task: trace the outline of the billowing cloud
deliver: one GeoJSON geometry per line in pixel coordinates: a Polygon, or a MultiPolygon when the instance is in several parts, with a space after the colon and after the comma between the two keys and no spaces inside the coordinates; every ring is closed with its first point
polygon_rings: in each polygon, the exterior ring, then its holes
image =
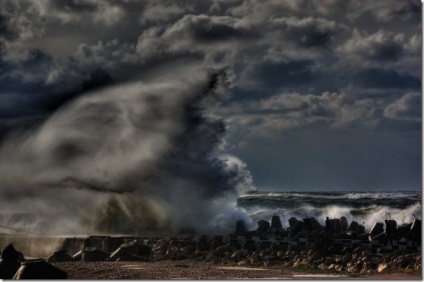
{"type": "Polygon", "coordinates": [[[404,52],[405,36],[402,34],[394,34],[381,30],[371,35],[361,34],[356,28],[353,32],[352,37],[341,46],[338,49],[344,58],[348,58],[359,63],[367,60],[380,62],[391,61],[395,61],[400,59],[404,52]]]}
{"type": "MultiPolygon", "coordinates": [[[[316,0],[252,0],[158,1],[68,0],[64,1],[4,0],[0,8],[0,126],[2,146],[2,170],[17,180],[16,168],[22,165],[23,178],[36,182],[42,178],[54,187],[58,182],[71,199],[76,188],[87,200],[73,198],[89,207],[80,209],[82,214],[89,210],[104,215],[102,207],[109,205],[124,212],[142,204],[147,207],[137,215],[143,222],[155,218],[163,224],[178,205],[189,219],[173,218],[180,224],[197,222],[198,218],[182,207],[184,202],[176,194],[186,192],[183,187],[204,186],[199,195],[213,194],[214,202],[204,204],[214,211],[220,206],[231,215],[242,216],[224,197],[234,198],[239,187],[251,185],[253,180],[246,168],[252,168],[252,175],[265,183],[270,182],[268,174],[279,174],[278,167],[290,167],[291,162],[310,171],[322,171],[321,180],[329,182],[336,176],[332,169],[319,170],[323,165],[292,154],[285,158],[279,157],[293,145],[298,153],[314,151],[315,137],[322,144],[323,152],[319,159],[335,159],[349,155],[358,142],[363,156],[375,151],[373,163],[382,165],[402,155],[402,148],[415,148],[420,139],[421,110],[419,106],[421,81],[421,13],[419,0],[394,1],[316,0]],[[213,88],[223,84],[216,79],[205,80],[209,68],[226,70],[227,83],[234,86],[231,100],[227,100],[228,94],[197,97],[201,85],[213,88]],[[130,200],[126,193],[138,193],[141,183],[144,188],[172,186],[175,190],[168,196],[161,187],[139,202],[130,200]],[[266,172],[254,160],[268,161],[261,142],[267,143],[279,160],[265,165],[266,172]],[[251,162],[246,164],[227,154],[235,144],[241,144],[239,153],[251,162]],[[377,151],[389,135],[394,145],[377,151]],[[52,179],[40,172],[41,168],[54,173],[58,178],[52,179]],[[109,198],[101,193],[106,190],[122,193],[109,198]],[[155,211],[155,216],[141,216],[147,210],[155,211]],[[327,143],[326,135],[334,136],[337,141],[327,143]],[[194,119],[192,128],[182,121],[194,119]],[[330,149],[335,145],[341,148],[336,154],[330,149]],[[140,182],[135,180],[140,174],[146,177],[140,182]],[[231,137],[226,144],[224,137],[227,132],[231,137]],[[145,148],[151,148],[154,155],[149,155],[145,148]],[[211,184],[223,189],[208,189],[211,184]]],[[[24,181],[18,185],[2,184],[0,189],[6,198],[38,194],[24,181]],[[1,187],[18,187],[15,192],[1,187]]],[[[421,157],[420,150],[408,149],[404,167],[413,168],[421,157]]],[[[399,169],[399,182],[418,183],[421,178],[399,169]]],[[[361,165],[351,165],[346,161],[342,171],[332,165],[342,176],[348,176],[361,165]]],[[[55,209],[70,210],[54,192],[51,200],[55,209]]],[[[375,178],[389,182],[384,170],[377,170],[375,178]]],[[[50,205],[39,200],[39,210],[48,214],[50,205]]],[[[199,198],[193,191],[187,199],[195,203],[199,198]]],[[[302,170],[293,170],[293,180],[302,175],[302,170]]],[[[230,219],[224,216],[214,221],[226,222],[230,219]]],[[[22,206],[31,199],[23,197],[22,206]]],[[[205,212],[202,218],[214,216],[205,212]]],[[[111,225],[105,219],[102,224],[111,225]]]]}
{"type": "Polygon", "coordinates": [[[340,129],[353,128],[357,127],[364,128],[375,128],[379,123],[381,119],[382,103],[382,99],[377,100],[369,99],[352,99],[345,93],[333,93],[327,92],[320,95],[293,93],[285,93],[262,100],[248,103],[244,103],[233,105],[233,109],[230,110],[233,122],[235,126],[239,126],[253,136],[277,138],[286,132],[304,130],[308,130],[311,125],[315,124],[329,128],[340,129]]]}

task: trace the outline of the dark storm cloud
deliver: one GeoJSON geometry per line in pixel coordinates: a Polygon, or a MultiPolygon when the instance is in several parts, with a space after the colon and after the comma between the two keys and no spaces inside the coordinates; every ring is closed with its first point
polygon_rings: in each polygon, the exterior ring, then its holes
{"type": "Polygon", "coordinates": [[[72,13],[81,13],[85,12],[89,13],[96,12],[98,9],[98,3],[89,1],[68,0],[64,0],[62,1],[49,1],[50,7],[57,10],[72,13]]]}
{"type": "MultiPolygon", "coordinates": [[[[400,137],[405,132],[419,131],[421,109],[412,106],[418,102],[417,94],[421,84],[421,3],[417,0],[393,1],[316,0],[220,1],[96,1],[92,0],[58,1],[5,1],[0,6],[0,80],[3,98],[2,114],[5,129],[12,130],[11,124],[21,124],[20,120],[35,120],[41,112],[46,118],[68,103],[94,89],[122,82],[157,79],[166,80],[174,77],[176,69],[190,77],[206,67],[231,67],[238,78],[232,101],[227,102],[222,110],[226,117],[235,121],[229,132],[240,132],[239,139],[254,145],[259,140],[274,140],[274,145],[288,134],[320,133],[324,130],[348,135],[354,132],[376,130],[393,133],[399,145],[408,146],[417,140],[400,137]]],[[[253,151],[251,156],[260,156],[260,151],[253,151]]],[[[305,141],[304,147],[313,145],[305,141]]],[[[281,160],[284,165],[291,160],[281,160]]],[[[352,141],[341,138],[347,144],[352,141]]],[[[363,149],[368,150],[364,142],[363,149]]]]}
{"type": "Polygon", "coordinates": [[[352,81],[359,86],[366,88],[379,88],[383,89],[387,88],[408,89],[419,89],[421,86],[421,78],[411,75],[407,73],[400,73],[395,70],[389,70],[374,68],[366,68],[368,69],[359,70],[357,74],[354,76],[352,81]]]}
{"type": "Polygon", "coordinates": [[[347,27],[339,26],[336,22],[318,18],[300,18],[289,17],[287,18],[281,18],[272,20],[273,26],[276,30],[280,30],[284,38],[290,40],[303,47],[322,47],[327,45],[338,31],[346,31],[347,27]]]}
{"type": "Polygon", "coordinates": [[[8,20],[5,16],[0,13],[0,39],[3,38],[8,40],[16,38],[16,36],[15,32],[11,29],[9,25],[8,20]]]}
{"type": "Polygon", "coordinates": [[[265,63],[261,65],[255,67],[252,74],[249,76],[253,79],[258,79],[262,88],[267,88],[272,87],[274,88],[299,86],[312,82],[315,76],[311,69],[315,63],[310,60],[305,60],[297,61],[293,61],[277,63],[265,63]]]}
{"type": "Polygon", "coordinates": [[[408,48],[407,44],[408,44],[407,40],[403,34],[395,34],[382,30],[379,31],[371,35],[364,34],[355,29],[351,38],[338,48],[338,50],[342,55],[348,59],[359,60],[366,60],[381,62],[392,61],[396,61],[400,59],[408,48]]]}

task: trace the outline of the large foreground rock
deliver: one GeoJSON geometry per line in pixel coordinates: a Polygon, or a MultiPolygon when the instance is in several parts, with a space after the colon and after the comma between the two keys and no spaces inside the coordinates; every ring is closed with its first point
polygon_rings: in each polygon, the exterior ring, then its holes
{"type": "Polygon", "coordinates": [[[68,273],[44,261],[37,261],[35,262],[31,262],[23,263],[16,273],[13,277],[13,279],[67,279],[68,273]]]}
{"type": "Polygon", "coordinates": [[[14,244],[9,244],[2,250],[0,258],[0,279],[11,279],[19,268],[21,264],[18,261],[18,253],[15,249],[13,245],[14,244]]]}

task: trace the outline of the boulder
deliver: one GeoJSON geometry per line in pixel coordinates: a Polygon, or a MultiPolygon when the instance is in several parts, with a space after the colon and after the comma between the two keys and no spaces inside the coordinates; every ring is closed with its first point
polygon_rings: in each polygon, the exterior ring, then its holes
{"type": "Polygon", "coordinates": [[[371,237],[374,237],[379,234],[384,232],[384,227],[383,223],[379,222],[377,222],[373,227],[370,232],[371,237]]]}
{"type": "Polygon", "coordinates": [[[358,226],[359,228],[359,224],[355,221],[352,221],[349,226],[347,230],[350,231],[354,232],[359,233],[358,226]]]}
{"type": "Polygon", "coordinates": [[[220,257],[224,257],[226,252],[230,252],[233,250],[230,247],[226,246],[219,246],[213,253],[215,256],[220,257]]]}
{"type": "Polygon", "coordinates": [[[151,248],[149,246],[142,244],[137,243],[137,241],[132,241],[123,244],[109,256],[112,261],[116,261],[119,257],[127,255],[134,255],[146,258],[146,259],[150,256],[151,252],[151,248]]]}
{"type": "Polygon", "coordinates": [[[67,279],[68,275],[67,272],[64,271],[42,260],[42,261],[29,262],[23,263],[14,276],[13,279],[67,279]]]}
{"type": "Polygon", "coordinates": [[[273,215],[271,221],[271,228],[277,230],[278,230],[282,228],[282,225],[280,217],[277,215],[273,215]]]}
{"type": "Polygon", "coordinates": [[[8,244],[2,251],[0,257],[0,279],[12,279],[16,272],[19,268],[21,265],[18,261],[18,257],[19,257],[18,253],[14,247],[13,244],[8,244]]]}
{"type": "Polygon", "coordinates": [[[324,230],[324,225],[323,227],[315,217],[312,217],[310,218],[312,227],[315,231],[320,231],[324,230]]]}
{"type": "Polygon", "coordinates": [[[388,237],[386,233],[387,232],[383,232],[379,234],[378,234],[373,237],[372,236],[372,240],[382,240],[384,241],[388,239],[388,237]]]}
{"type": "Polygon", "coordinates": [[[83,251],[81,251],[83,250],[79,251],[72,256],[74,259],[74,260],[78,261],[82,260],[82,255],[83,251]]]}
{"type": "Polygon", "coordinates": [[[269,232],[270,228],[270,223],[268,221],[264,220],[260,220],[258,223],[258,228],[256,230],[256,235],[264,235],[269,232]]]}
{"type": "Polygon", "coordinates": [[[245,223],[243,220],[237,220],[236,225],[235,235],[238,236],[243,235],[248,231],[245,223]]]}
{"type": "Polygon", "coordinates": [[[87,247],[82,250],[82,258],[81,256],[82,261],[105,261],[109,256],[109,254],[103,251],[93,247],[87,247]]]}
{"type": "Polygon", "coordinates": [[[400,239],[404,238],[408,238],[408,240],[411,234],[411,231],[412,223],[408,224],[403,224],[397,227],[396,232],[396,239],[400,240],[400,239]]]}
{"type": "Polygon", "coordinates": [[[18,253],[14,247],[13,244],[9,244],[4,248],[3,249],[1,253],[0,258],[0,259],[9,260],[17,261],[19,256],[18,253]]]}
{"type": "Polygon", "coordinates": [[[302,230],[303,226],[303,222],[299,221],[296,221],[295,225],[294,226],[290,228],[289,235],[290,238],[294,237],[302,230]]]}
{"type": "Polygon", "coordinates": [[[342,231],[346,231],[347,230],[349,226],[347,218],[344,216],[343,215],[340,219],[341,223],[341,227],[342,231]]]}
{"type": "Polygon", "coordinates": [[[295,217],[291,217],[290,219],[289,217],[289,221],[288,219],[290,229],[292,229],[298,221],[295,217]]]}
{"type": "Polygon", "coordinates": [[[421,243],[422,235],[421,224],[421,220],[415,219],[417,220],[414,220],[411,227],[412,238],[420,247],[421,243]]]}
{"type": "Polygon", "coordinates": [[[46,259],[46,262],[50,263],[55,262],[71,261],[75,261],[76,259],[70,255],[68,250],[62,250],[54,253],[46,259]]]}
{"type": "Polygon", "coordinates": [[[396,236],[396,232],[397,224],[395,220],[385,220],[386,228],[386,233],[389,240],[391,240],[395,239],[396,236]]]}

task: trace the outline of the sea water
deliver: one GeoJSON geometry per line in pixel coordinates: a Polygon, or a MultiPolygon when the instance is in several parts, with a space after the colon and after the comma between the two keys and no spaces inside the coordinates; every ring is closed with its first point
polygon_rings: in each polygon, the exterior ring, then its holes
{"type": "Polygon", "coordinates": [[[339,218],[344,215],[349,221],[354,220],[362,224],[369,230],[376,222],[380,222],[384,223],[384,219],[391,219],[396,220],[398,225],[411,222],[415,219],[421,219],[422,215],[422,197],[420,191],[403,191],[401,192],[253,192],[242,195],[238,198],[237,203],[238,207],[245,209],[254,222],[264,219],[269,221],[274,214],[280,216],[283,227],[288,227],[288,219],[293,216],[300,220],[306,217],[314,217],[324,225],[325,217],[334,218],[339,218]]]}

